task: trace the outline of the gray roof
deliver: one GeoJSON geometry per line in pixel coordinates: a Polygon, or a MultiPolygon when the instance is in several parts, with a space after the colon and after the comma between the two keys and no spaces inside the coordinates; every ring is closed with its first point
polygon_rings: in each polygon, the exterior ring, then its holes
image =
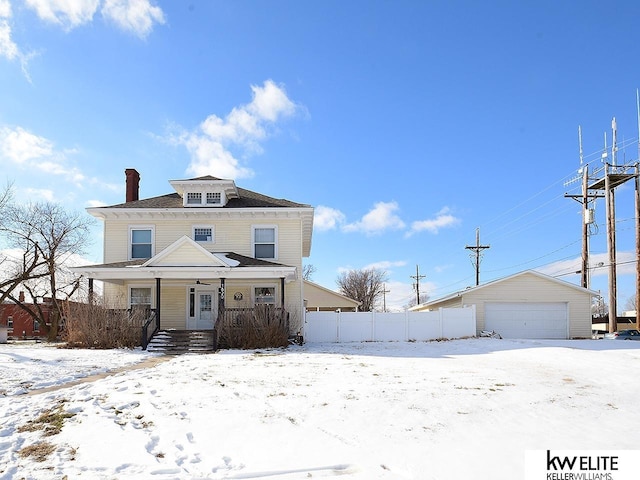
{"type": "MultiPolygon", "coordinates": [[[[276,267],[286,266],[286,265],[246,256],[231,252],[210,252],[213,253],[223,253],[226,257],[240,263],[234,268],[247,267],[271,267],[278,266],[276,267]]],[[[91,265],[82,267],[101,268],[124,268],[134,266],[139,266],[150,260],[145,258],[146,259],[137,259],[128,261],[91,265]]]]}
{"type": "MultiPolygon", "coordinates": [[[[225,206],[215,208],[265,208],[274,207],[299,208],[310,207],[310,205],[298,203],[284,199],[278,199],[271,197],[249,190],[237,187],[239,198],[233,198],[229,200],[225,206]]],[[[164,209],[171,208],[181,209],[184,208],[182,197],[177,193],[170,193],[170,194],[107,206],[96,208],[140,208],[144,209],[151,208],[160,208],[164,209]]],[[[210,176],[204,176],[187,180],[187,181],[210,180],[223,180],[218,178],[210,176]]]]}

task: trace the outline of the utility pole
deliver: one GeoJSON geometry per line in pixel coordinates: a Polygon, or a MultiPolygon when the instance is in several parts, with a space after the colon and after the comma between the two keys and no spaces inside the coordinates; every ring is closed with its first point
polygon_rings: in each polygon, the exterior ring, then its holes
{"type": "Polygon", "coordinates": [[[386,284],[383,284],[383,291],[382,289],[383,297],[383,312],[386,312],[386,293],[388,293],[391,291],[386,289],[386,284]]]}
{"type": "MultiPolygon", "coordinates": [[[[583,156],[581,126],[578,126],[580,161],[580,168],[577,173],[582,174],[582,193],[579,195],[573,195],[565,194],[565,197],[572,198],[580,202],[583,206],[582,215],[582,231],[581,278],[581,285],[585,288],[589,288],[589,225],[594,222],[593,215],[593,210],[589,208],[589,203],[591,199],[603,198],[603,195],[597,193],[589,194],[589,183],[588,165],[583,165],[583,156]]],[[[580,177],[577,177],[566,183],[569,184],[576,180],[580,177]]]]}
{"type": "MultiPolygon", "coordinates": [[[[640,329],[639,298],[640,300],[640,163],[636,163],[635,168],[635,204],[636,212],[635,216],[636,238],[636,299],[635,303],[636,305],[636,329],[640,329]]],[[[639,141],[639,151],[640,149],[640,139],[639,141]]]]}
{"type": "MultiPolygon", "coordinates": [[[[635,203],[636,213],[635,217],[636,237],[636,310],[636,329],[640,329],[640,310],[639,306],[640,298],[640,164],[637,162],[635,166],[635,203]]],[[[637,88],[636,96],[637,120],[639,137],[638,144],[638,159],[640,163],[640,92],[637,88]]]]}
{"type": "Polygon", "coordinates": [[[609,278],[608,282],[609,294],[609,332],[615,332],[617,329],[617,280],[616,276],[617,266],[616,241],[615,206],[615,190],[611,183],[611,173],[615,174],[617,145],[616,142],[616,122],[614,117],[612,121],[612,146],[611,150],[612,154],[612,161],[611,165],[605,164],[605,193],[607,224],[607,239],[609,266],[609,278]],[[615,170],[611,171],[610,166],[615,170]]]}
{"type": "Polygon", "coordinates": [[[416,290],[416,305],[420,305],[420,289],[419,287],[420,279],[425,277],[424,275],[420,275],[418,265],[416,265],[416,275],[414,276],[410,276],[410,278],[412,278],[416,280],[415,286],[416,290]]]}
{"type": "Polygon", "coordinates": [[[480,240],[479,227],[476,230],[476,243],[473,247],[468,245],[464,248],[470,250],[475,254],[472,254],[472,262],[474,264],[476,272],[476,286],[478,286],[480,282],[480,263],[482,255],[482,251],[491,247],[488,245],[481,245],[480,240]],[[476,260],[473,260],[474,256],[476,260]]]}

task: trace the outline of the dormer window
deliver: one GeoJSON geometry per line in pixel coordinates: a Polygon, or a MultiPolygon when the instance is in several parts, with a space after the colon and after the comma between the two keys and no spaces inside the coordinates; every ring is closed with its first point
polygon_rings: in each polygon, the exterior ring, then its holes
{"type": "Polygon", "coordinates": [[[211,204],[218,205],[221,203],[221,197],[222,197],[220,192],[208,192],[206,195],[206,200],[207,204],[211,204]]]}
{"type": "Polygon", "coordinates": [[[202,194],[198,192],[188,192],[187,195],[187,204],[190,205],[200,205],[202,202],[202,194]]]}
{"type": "Polygon", "coordinates": [[[170,182],[177,192],[182,198],[184,207],[202,207],[207,208],[218,207],[216,208],[225,207],[230,200],[239,198],[240,196],[233,180],[225,180],[209,176],[205,176],[188,180],[176,180],[170,182]]]}

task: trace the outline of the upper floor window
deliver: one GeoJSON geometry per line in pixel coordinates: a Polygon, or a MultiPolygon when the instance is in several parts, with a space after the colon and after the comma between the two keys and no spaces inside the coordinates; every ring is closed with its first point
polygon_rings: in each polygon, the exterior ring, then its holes
{"type": "Polygon", "coordinates": [[[213,227],[207,226],[193,226],[193,239],[197,242],[208,242],[210,243],[214,241],[213,232],[213,227]]]}
{"type": "Polygon", "coordinates": [[[273,259],[277,258],[276,231],[276,227],[269,227],[261,226],[253,228],[253,235],[254,257],[264,259],[273,259]]]}
{"type": "Polygon", "coordinates": [[[151,258],[153,254],[153,229],[150,227],[132,227],[130,230],[130,259],[151,258]]]}
{"type": "Polygon", "coordinates": [[[12,316],[8,316],[7,321],[7,326],[9,329],[13,329],[13,318],[12,316]]]}
{"type": "Polygon", "coordinates": [[[206,203],[209,204],[220,204],[221,202],[221,193],[219,192],[208,192],[206,195],[206,203]]]}
{"type": "Polygon", "coordinates": [[[198,192],[188,192],[187,195],[187,204],[192,205],[200,205],[202,202],[202,194],[198,192]]]}

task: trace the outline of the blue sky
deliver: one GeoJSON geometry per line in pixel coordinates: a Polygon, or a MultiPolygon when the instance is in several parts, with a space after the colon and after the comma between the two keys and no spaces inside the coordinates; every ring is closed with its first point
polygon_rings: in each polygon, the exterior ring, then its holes
{"type": "MultiPolygon", "coordinates": [[[[579,169],[578,125],[582,128],[584,158],[592,168],[600,167],[605,133],[610,145],[612,117],[618,122],[619,162],[638,159],[636,89],[640,87],[638,60],[640,4],[634,2],[402,1],[324,1],[0,0],[0,162],[3,179],[14,184],[17,201],[52,200],[76,210],[124,201],[124,168],[136,168],[141,174],[141,198],[172,192],[168,181],[205,174],[234,179],[241,187],[315,206],[316,215],[311,258],[306,260],[317,269],[312,280],[332,289],[341,270],[374,266],[388,270],[387,307],[400,308],[414,298],[412,275],[420,268],[422,292],[436,298],[474,284],[474,269],[465,246],[475,243],[475,230],[480,227],[481,243],[490,245],[481,263],[482,282],[533,268],[577,284],[581,241],[581,205],[563,194],[579,192],[579,183],[564,186],[579,169]]],[[[635,289],[633,188],[630,182],[616,192],[618,231],[618,302],[621,309],[635,289]]],[[[606,260],[605,209],[603,200],[595,205],[597,225],[591,238],[592,265],[606,260]]],[[[592,288],[607,293],[606,269],[592,270],[592,288]]],[[[98,224],[88,260],[101,262],[101,229],[98,224]]]]}

